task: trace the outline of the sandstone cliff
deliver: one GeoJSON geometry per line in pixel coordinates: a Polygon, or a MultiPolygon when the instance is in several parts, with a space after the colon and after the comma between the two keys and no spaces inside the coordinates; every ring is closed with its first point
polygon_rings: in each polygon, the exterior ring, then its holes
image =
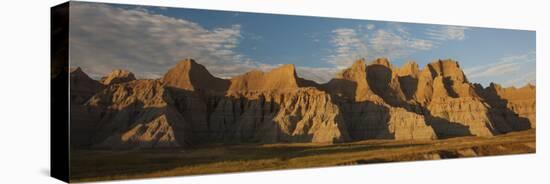
{"type": "Polygon", "coordinates": [[[349,68],[344,70],[334,79],[325,85],[325,89],[335,97],[338,101],[337,103],[344,115],[345,120],[349,127],[348,131],[353,139],[360,140],[377,138],[388,139],[434,139],[438,137],[432,127],[427,123],[425,118],[413,111],[414,104],[408,104],[406,96],[402,89],[402,85],[410,86],[414,85],[406,83],[401,84],[400,79],[399,72],[395,72],[394,69],[387,59],[381,58],[367,64],[362,60],[358,60],[349,68]]]}
{"type": "Polygon", "coordinates": [[[495,122],[500,122],[498,127],[501,131],[506,132],[529,129],[530,128],[536,128],[536,116],[535,118],[536,100],[535,87],[529,84],[521,88],[510,87],[508,88],[503,88],[497,84],[491,83],[488,87],[484,88],[478,84],[475,85],[477,91],[491,107],[491,114],[495,122]]]}
{"type": "MultiPolygon", "coordinates": [[[[501,98],[507,102],[507,108],[516,113],[521,118],[525,118],[529,121],[531,129],[536,127],[536,87],[530,84],[527,85],[518,89],[513,87],[496,89],[497,93],[501,98]]],[[[523,127],[519,129],[524,129],[528,127],[523,127]]],[[[525,119],[521,120],[525,122],[525,119]]]]}
{"type": "Polygon", "coordinates": [[[119,69],[115,70],[114,70],[109,74],[101,79],[100,82],[105,85],[108,85],[122,83],[131,81],[136,80],[136,79],[133,73],[126,70],[122,70],[119,69]]]}
{"type": "Polygon", "coordinates": [[[268,72],[267,73],[257,70],[252,71],[240,76],[233,77],[231,80],[231,84],[228,90],[232,92],[249,91],[278,91],[293,90],[298,88],[298,82],[296,74],[294,65],[288,64],[287,65],[283,65],[268,72]]]}
{"type": "Polygon", "coordinates": [[[112,85],[98,93],[85,103],[88,113],[97,120],[93,126],[95,131],[90,137],[90,144],[96,147],[119,148],[147,148],[170,147],[177,147],[186,145],[187,130],[186,128],[187,124],[184,118],[175,108],[171,96],[165,92],[164,84],[157,80],[135,80],[130,82],[112,85]]]}
{"type": "Polygon", "coordinates": [[[288,90],[275,92],[265,91],[249,92],[240,97],[221,98],[216,101],[212,112],[209,116],[209,127],[215,140],[228,140],[232,141],[247,140],[251,140],[268,143],[279,142],[341,142],[349,140],[347,133],[345,124],[337,106],[331,102],[331,97],[326,93],[313,88],[302,88],[300,89],[288,90]]]}
{"type": "Polygon", "coordinates": [[[229,83],[227,80],[217,78],[211,75],[203,65],[197,64],[194,60],[190,59],[185,60],[181,61],[168,71],[161,80],[168,86],[191,91],[200,91],[219,92],[223,92],[227,90],[229,83]]]}
{"type": "Polygon", "coordinates": [[[433,139],[472,135],[479,136],[488,136],[535,127],[535,87],[529,85],[522,88],[502,88],[495,84],[486,88],[468,82],[457,61],[447,60],[437,60],[421,68],[415,62],[409,62],[400,68],[394,66],[385,58],[379,58],[367,64],[364,60],[358,60],[349,68],[343,70],[333,79],[324,85],[297,77],[294,65],[284,65],[267,72],[255,70],[227,79],[216,78],[205,67],[190,59],[181,61],[172,68],[159,80],[136,80],[131,72],[119,70],[114,71],[99,82],[92,79],[79,69],[71,71],[72,100],[81,104],[71,108],[71,134],[74,138],[73,146],[127,149],[174,147],[185,147],[210,143],[253,143],[302,142],[329,143],[373,139],[387,139],[406,140],[433,139]]]}
{"type": "Polygon", "coordinates": [[[476,93],[472,85],[467,80],[463,72],[460,68],[458,62],[451,60],[438,60],[427,65],[424,70],[429,70],[432,77],[428,78],[424,77],[428,82],[420,85],[425,85],[431,83],[431,86],[418,87],[426,90],[428,94],[418,94],[424,97],[423,102],[426,103],[427,107],[432,116],[449,122],[455,126],[446,127],[444,122],[438,124],[443,124],[440,132],[446,136],[460,136],[470,134],[480,136],[491,136],[495,134],[495,126],[490,120],[487,114],[489,108],[476,93]],[[460,129],[464,129],[464,131],[456,131],[460,129]]]}

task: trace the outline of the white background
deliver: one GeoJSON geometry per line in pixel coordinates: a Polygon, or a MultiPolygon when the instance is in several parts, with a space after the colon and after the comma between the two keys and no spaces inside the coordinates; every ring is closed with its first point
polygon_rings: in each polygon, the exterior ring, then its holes
{"type": "MultiPolygon", "coordinates": [[[[178,177],[143,180],[117,181],[124,183],[273,183],[281,184],[292,183],[469,183],[548,183],[550,170],[548,134],[550,130],[545,124],[549,118],[546,106],[549,102],[549,88],[546,82],[550,74],[542,71],[549,69],[548,59],[550,26],[550,6],[541,0],[499,1],[462,0],[458,1],[424,0],[376,0],[372,1],[358,0],[309,1],[285,0],[219,0],[215,1],[201,0],[188,1],[180,0],[164,0],[152,2],[145,0],[126,0],[118,1],[110,0],[105,2],[119,2],[124,3],[241,11],[365,19],[423,23],[432,23],[473,26],[536,30],[537,36],[537,153],[528,155],[487,157],[483,158],[412,162],[314,169],[307,169],[184,177],[178,177]]],[[[0,183],[62,183],[57,180],[49,177],[49,132],[50,128],[49,115],[49,59],[49,8],[64,1],[56,0],[17,1],[3,1],[0,19],[0,87],[0,183]]]]}

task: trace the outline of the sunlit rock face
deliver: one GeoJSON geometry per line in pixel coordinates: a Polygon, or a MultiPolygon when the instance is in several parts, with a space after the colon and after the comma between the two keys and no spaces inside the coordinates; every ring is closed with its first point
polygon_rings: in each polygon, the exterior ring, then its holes
{"type": "Polygon", "coordinates": [[[535,127],[535,87],[530,85],[520,88],[502,88],[495,84],[485,88],[469,82],[457,62],[452,60],[437,60],[421,68],[414,62],[408,62],[400,68],[394,67],[385,57],[369,62],[360,59],[348,68],[343,70],[328,83],[320,84],[297,77],[295,65],[284,65],[266,72],[255,70],[227,79],[218,78],[210,74],[206,68],[191,59],[181,61],[172,68],[159,80],[136,79],[130,71],[116,70],[99,81],[92,80],[80,69],[75,69],[71,72],[72,100],[79,103],[71,109],[72,135],[76,136],[73,146],[117,149],[184,148],[207,143],[291,143],[296,142],[333,143],[374,139],[417,140],[427,140],[463,136],[491,136],[535,127]]]}

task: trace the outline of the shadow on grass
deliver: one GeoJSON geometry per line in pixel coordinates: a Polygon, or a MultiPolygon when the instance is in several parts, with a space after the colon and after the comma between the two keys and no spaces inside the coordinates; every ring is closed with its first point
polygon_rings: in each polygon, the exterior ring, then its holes
{"type": "Polygon", "coordinates": [[[217,147],[196,149],[188,151],[178,150],[154,150],[132,151],[119,152],[107,151],[91,151],[79,150],[73,152],[71,164],[72,164],[71,175],[75,180],[90,178],[101,177],[105,177],[117,175],[136,175],[169,170],[182,167],[186,167],[223,162],[237,162],[244,161],[249,162],[267,159],[279,159],[282,161],[287,161],[294,158],[318,155],[367,151],[379,149],[388,149],[424,145],[420,144],[384,145],[383,143],[375,144],[365,145],[350,145],[348,144],[323,146],[319,147],[305,146],[262,147],[258,145],[240,146],[230,146],[222,148],[217,147]]]}

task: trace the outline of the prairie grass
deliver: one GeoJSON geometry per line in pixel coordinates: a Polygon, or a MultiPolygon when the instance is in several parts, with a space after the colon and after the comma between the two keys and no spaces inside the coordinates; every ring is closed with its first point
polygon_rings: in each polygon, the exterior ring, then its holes
{"type": "Polygon", "coordinates": [[[530,153],[535,153],[536,149],[535,135],[536,129],[506,134],[493,137],[465,137],[428,141],[372,140],[338,144],[319,144],[305,143],[260,145],[256,144],[242,145],[212,145],[189,149],[140,150],[126,151],[94,150],[76,150],[71,153],[71,182],[76,182],[172,176],[270,170],[320,167],[346,165],[380,163],[401,161],[428,160],[440,159],[530,153]]]}

